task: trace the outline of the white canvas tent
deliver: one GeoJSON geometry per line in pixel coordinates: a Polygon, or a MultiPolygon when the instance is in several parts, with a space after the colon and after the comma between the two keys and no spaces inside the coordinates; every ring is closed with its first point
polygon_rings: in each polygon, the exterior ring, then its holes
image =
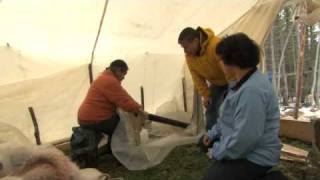
{"type": "MultiPolygon", "coordinates": [[[[21,130],[29,140],[34,141],[34,130],[28,107],[33,106],[38,121],[42,142],[50,142],[70,137],[72,127],[77,125],[77,110],[86,93],[89,86],[88,65],[105,1],[101,0],[47,0],[43,1],[33,0],[24,1],[14,0],[1,0],[0,5],[0,42],[2,46],[0,50],[1,63],[0,80],[0,122],[7,123],[21,130]]],[[[145,108],[148,112],[177,117],[183,117],[186,122],[190,121],[192,113],[193,95],[193,88],[188,72],[184,66],[183,51],[177,43],[179,32],[185,27],[189,26],[194,27],[199,26],[212,28],[216,34],[223,35],[239,32],[245,32],[261,45],[271,25],[279,10],[285,1],[281,0],[166,0],[159,1],[142,0],[109,0],[100,36],[95,53],[93,65],[93,70],[95,78],[112,60],[119,58],[124,59],[128,62],[130,70],[123,84],[130,94],[139,102],[140,98],[140,86],[144,86],[145,96],[145,108]],[[188,112],[183,112],[182,77],[187,79],[187,96],[188,112]]]]}

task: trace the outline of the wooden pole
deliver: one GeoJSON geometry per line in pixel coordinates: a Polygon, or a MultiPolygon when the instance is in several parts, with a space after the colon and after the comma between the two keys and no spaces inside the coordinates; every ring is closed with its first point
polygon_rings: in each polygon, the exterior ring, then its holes
{"type": "Polygon", "coordinates": [[[296,102],[294,112],[294,118],[297,119],[298,117],[299,108],[301,99],[301,95],[302,91],[301,92],[303,81],[303,72],[304,58],[305,40],[305,32],[306,26],[301,21],[299,24],[299,31],[300,29],[299,36],[299,55],[297,65],[296,84],[296,102]]]}
{"type": "Polygon", "coordinates": [[[93,75],[92,64],[89,64],[88,67],[89,75],[90,85],[93,81],[93,75]]]}
{"type": "Polygon", "coordinates": [[[160,116],[153,114],[149,114],[149,120],[152,121],[161,123],[174,126],[177,127],[183,128],[187,128],[190,124],[176,120],[160,116]]]}
{"type": "Polygon", "coordinates": [[[144,96],[144,89],[142,85],[140,88],[141,104],[142,108],[145,109],[144,96]]]}
{"type": "Polygon", "coordinates": [[[194,88],[193,103],[193,109],[192,120],[195,122],[196,126],[196,134],[198,134],[202,132],[205,126],[204,121],[203,113],[203,109],[201,97],[196,89],[197,88],[194,88]]]}
{"type": "Polygon", "coordinates": [[[91,58],[90,63],[88,69],[89,67],[89,73],[90,81],[90,85],[93,81],[93,73],[92,66],[94,58],[95,51],[98,41],[102,27],[106,11],[108,3],[108,0],[106,0],[105,3],[102,15],[100,22],[98,31],[95,41],[91,55],[91,58]]]}
{"type": "Polygon", "coordinates": [[[183,94],[183,98],[184,112],[187,112],[187,105],[186,90],[186,86],[185,79],[183,76],[182,81],[182,86],[183,94]]]}
{"type": "Polygon", "coordinates": [[[34,111],[32,107],[28,107],[29,112],[31,116],[34,127],[35,133],[34,131],[35,140],[36,138],[36,143],[37,145],[41,145],[40,134],[37,121],[34,111]]]}

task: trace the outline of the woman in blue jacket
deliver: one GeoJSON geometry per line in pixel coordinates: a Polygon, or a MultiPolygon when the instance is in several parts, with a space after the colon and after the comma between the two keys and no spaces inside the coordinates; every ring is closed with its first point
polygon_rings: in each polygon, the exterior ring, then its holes
{"type": "Polygon", "coordinates": [[[280,156],[281,142],[278,136],[280,115],[277,97],[272,86],[267,77],[260,72],[256,67],[260,59],[260,51],[258,45],[244,33],[239,33],[223,38],[216,48],[216,53],[221,57],[222,61],[223,69],[226,74],[234,73],[237,81],[230,83],[228,92],[220,108],[218,121],[204,137],[202,142],[206,145],[213,144],[210,154],[217,161],[210,166],[204,180],[250,180],[257,179],[264,176],[272,167],[278,164],[280,156]]]}

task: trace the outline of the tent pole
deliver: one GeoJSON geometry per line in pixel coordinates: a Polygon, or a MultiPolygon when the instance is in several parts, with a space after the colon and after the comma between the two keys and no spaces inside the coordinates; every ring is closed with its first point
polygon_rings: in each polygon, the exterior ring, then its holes
{"type": "Polygon", "coordinates": [[[90,85],[93,81],[93,76],[92,65],[91,62],[88,66],[89,75],[90,85]]]}
{"type": "Polygon", "coordinates": [[[183,94],[183,98],[184,112],[187,112],[187,101],[186,92],[185,77],[183,77],[182,80],[182,86],[183,94]]]}
{"type": "Polygon", "coordinates": [[[88,69],[89,67],[89,73],[90,81],[90,85],[93,81],[93,73],[92,66],[94,58],[95,51],[98,41],[102,27],[106,11],[108,3],[108,0],[106,0],[105,3],[102,15],[100,22],[100,23],[97,35],[95,41],[91,55],[91,58],[90,63],[88,69]]]}
{"type": "Polygon", "coordinates": [[[144,111],[145,108],[144,97],[144,89],[142,85],[140,88],[140,91],[141,101],[141,105],[144,111]]]}

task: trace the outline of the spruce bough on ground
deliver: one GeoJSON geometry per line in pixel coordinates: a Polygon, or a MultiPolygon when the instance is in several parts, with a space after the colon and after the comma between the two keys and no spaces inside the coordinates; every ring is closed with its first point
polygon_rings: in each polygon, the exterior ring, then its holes
{"type": "MultiPolygon", "coordinates": [[[[122,177],[126,180],[193,180],[201,180],[211,162],[205,154],[200,152],[196,145],[187,145],[178,147],[172,151],[166,159],[160,164],[152,168],[146,170],[138,171],[128,171],[125,167],[114,162],[108,162],[100,164],[98,168],[102,171],[106,172],[113,177],[122,177]]],[[[320,180],[320,169],[312,166],[308,163],[305,164],[281,161],[280,165],[275,169],[279,169],[287,175],[290,179],[295,180],[320,180]]],[[[301,143],[303,142],[284,139],[283,138],[283,142],[293,145],[306,150],[310,150],[312,145],[301,143]]]]}

